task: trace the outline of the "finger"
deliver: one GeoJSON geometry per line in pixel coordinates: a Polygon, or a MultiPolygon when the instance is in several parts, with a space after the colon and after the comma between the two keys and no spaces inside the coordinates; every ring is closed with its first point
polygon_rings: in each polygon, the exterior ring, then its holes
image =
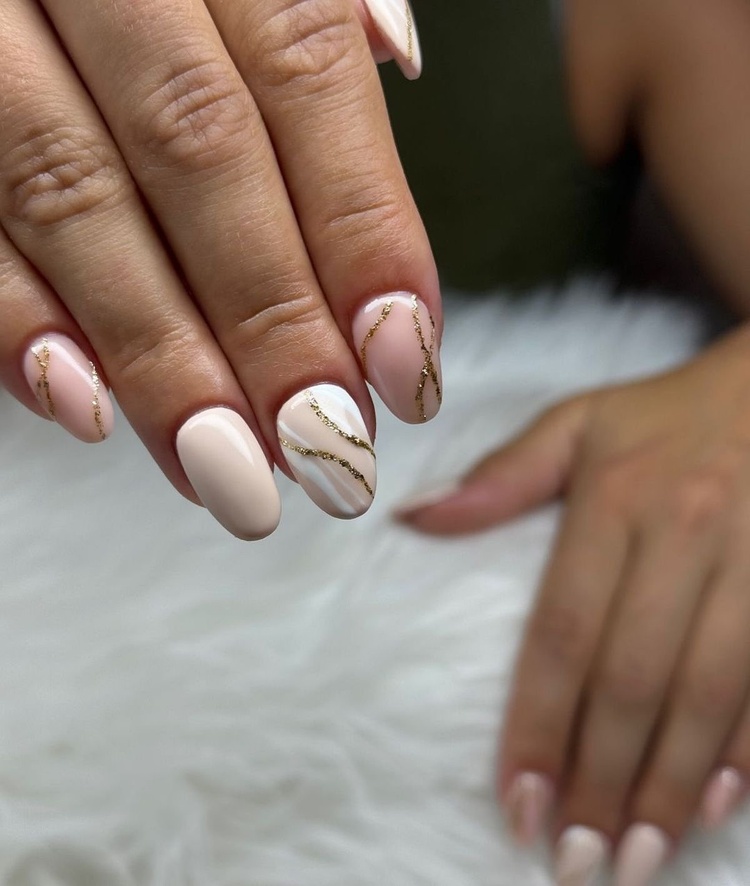
{"type": "Polygon", "coordinates": [[[357,402],[373,426],[372,406],[355,359],[333,320],[311,265],[261,115],[231,61],[201,0],[154,4],[146,0],[92,8],[83,0],[47,0],[47,5],[103,110],[185,273],[194,296],[241,383],[277,463],[288,464],[312,499],[335,517],[357,517],[371,505],[375,488],[375,461],[365,420],[358,412],[357,402]],[[321,411],[317,415],[305,399],[311,388],[321,411]],[[136,72],[122,63],[119,54],[139,60],[136,72]]]}
{"type": "MultiPolygon", "coordinates": [[[[417,423],[434,417],[442,396],[437,341],[441,322],[438,278],[429,243],[398,158],[378,76],[349,0],[269,0],[263,3],[237,3],[232,0],[206,0],[223,38],[258,105],[269,132],[316,273],[337,323],[362,364],[367,376],[387,405],[403,420],[417,423]]],[[[372,8],[404,16],[405,0],[376,0],[372,8]]],[[[409,45],[419,46],[410,29],[409,45]]]]}
{"type": "Polygon", "coordinates": [[[561,404],[546,412],[516,438],[481,461],[457,484],[420,495],[405,502],[395,512],[396,518],[424,532],[449,535],[476,532],[507,520],[548,501],[562,493],[571,473],[579,440],[589,414],[590,400],[586,397],[579,397],[561,404]]]}
{"type": "Polygon", "coordinates": [[[11,244],[4,231],[0,230],[0,294],[3,310],[3,322],[0,326],[0,382],[21,402],[37,414],[55,420],[71,434],[84,442],[100,442],[111,434],[114,421],[112,406],[101,371],[88,343],[49,286],[11,244]]]}
{"type": "MultiPolygon", "coordinates": [[[[587,700],[579,728],[571,773],[560,818],[562,833],[571,827],[583,828],[606,845],[617,836],[624,818],[629,797],[645,759],[654,730],[703,593],[714,561],[717,515],[707,491],[696,486],[677,499],[682,502],[668,513],[661,512],[641,526],[633,554],[618,592],[618,602],[601,637],[597,660],[587,687],[587,700]]],[[[576,850],[563,838],[561,848],[568,856],[576,850]]]]}
{"type": "Polygon", "coordinates": [[[629,549],[629,530],[620,508],[620,494],[605,484],[591,482],[577,486],[556,542],[542,585],[540,595],[527,628],[516,669],[503,739],[500,775],[500,796],[507,808],[513,829],[521,842],[530,842],[541,829],[544,810],[539,803],[540,793],[549,798],[561,788],[584,687],[629,549]]]}
{"type": "MultiPolygon", "coordinates": [[[[31,261],[64,302],[98,355],[128,417],[164,471],[181,491],[195,500],[196,493],[226,527],[242,537],[258,537],[271,531],[278,521],[279,505],[270,469],[249,428],[225,422],[225,436],[181,465],[173,444],[178,431],[192,415],[208,407],[227,406],[251,421],[250,409],[227,362],[173,270],[110,136],[35,4],[10,0],[0,7],[0,31],[6,37],[0,67],[0,98],[4,122],[0,130],[0,216],[15,246],[31,261]],[[240,447],[242,469],[235,458],[234,485],[227,483],[220,464],[240,447]],[[194,492],[186,476],[186,469],[200,479],[194,492]],[[214,467],[212,478],[199,470],[201,463],[214,467]]],[[[185,430],[192,439],[198,432],[185,430]]]]}

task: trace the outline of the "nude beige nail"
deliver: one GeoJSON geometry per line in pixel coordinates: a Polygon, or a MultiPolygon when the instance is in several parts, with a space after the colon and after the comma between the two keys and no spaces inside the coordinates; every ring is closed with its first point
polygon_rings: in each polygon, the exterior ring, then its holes
{"type": "Polygon", "coordinates": [[[177,433],[176,442],[177,453],[184,470],[199,499],[221,525],[241,540],[254,540],[264,538],[274,531],[279,522],[281,510],[280,499],[270,466],[256,437],[242,418],[234,411],[225,407],[213,407],[198,413],[186,421],[177,433]]]}
{"type": "Polygon", "coordinates": [[[364,0],[380,36],[404,75],[409,80],[417,79],[420,75],[422,68],[421,48],[412,10],[408,0],[364,0]]]}
{"type": "Polygon", "coordinates": [[[534,772],[523,772],[516,776],[510,786],[505,802],[510,830],[519,845],[529,846],[537,840],[543,828],[552,803],[553,789],[551,782],[547,777],[534,772]]]}
{"type": "Polygon", "coordinates": [[[89,443],[101,442],[111,434],[114,422],[114,411],[110,397],[96,367],[69,337],[56,333],[51,333],[34,341],[25,354],[23,368],[26,380],[46,413],[76,438],[89,443]]]}
{"type": "Polygon", "coordinates": [[[556,886],[593,886],[609,855],[609,842],[603,834],[591,828],[575,825],[567,828],[559,838],[556,849],[555,862],[555,870],[556,886]]]}
{"type": "Polygon", "coordinates": [[[622,839],[618,852],[615,867],[615,886],[648,886],[667,858],[670,846],[669,839],[661,829],[650,824],[638,823],[629,828],[622,839]]]}
{"type": "Polygon", "coordinates": [[[353,323],[353,337],[365,375],[388,408],[400,419],[409,423],[421,423],[429,420],[437,414],[442,401],[442,379],[435,323],[427,307],[412,293],[396,292],[373,299],[358,312],[353,323]]]}
{"type": "Polygon", "coordinates": [[[288,463],[296,479],[311,499],[322,509],[333,516],[346,519],[360,516],[371,506],[376,488],[376,467],[374,450],[363,419],[353,398],[341,387],[331,384],[318,384],[302,391],[289,399],[279,411],[277,422],[278,435],[288,463]]]}
{"type": "Polygon", "coordinates": [[[747,782],[736,768],[724,767],[714,774],[710,780],[704,792],[700,807],[700,819],[704,827],[710,830],[714,830],[722,826],[738,807],[747,790],[747,782]]]}

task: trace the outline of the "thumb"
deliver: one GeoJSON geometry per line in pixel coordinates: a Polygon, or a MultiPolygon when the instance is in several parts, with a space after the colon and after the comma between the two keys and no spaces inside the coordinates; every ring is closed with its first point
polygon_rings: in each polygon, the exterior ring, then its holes
{"type": "Polygon", "coordinates": [[[427,533],[441,535],[455,535],[475,532],[503,522],[542,504],[562,494],[571,471],[590,405],[590,394],[568,400],[549,409],[518,436],[500,449],[488,455],[454,486],[415,498],[398,507],[394,515],[397,520],[427,533]]]}
{"type": "Polygon", "coordinates": [[[394,59],[405,77],[410,80],[418,79],[422,68],[421,50],[413,14],[407,0],[353,0],[355,11],[366,33],[374,59],[377,64],[394,59]]]}

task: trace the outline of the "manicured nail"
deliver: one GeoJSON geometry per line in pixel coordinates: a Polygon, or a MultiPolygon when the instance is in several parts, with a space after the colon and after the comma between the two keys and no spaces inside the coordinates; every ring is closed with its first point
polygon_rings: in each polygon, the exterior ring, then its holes
{"type": "Polygon", "coordinates": [[[404,75],[409,80],[417,79],[420,75],[422,68],[421,50],[413,15],[409,0],[364,0],[380,35],[404,75]]]}
{"type": "Polygon", "coordinates": [[[593,886],[609,855],[609,841],[600,832],[584,826],[570,826],[563,832],[557,843],[555,861],[555,876],[557,886],[593,886]]]}
{"type": "Polygon", "coordinates": [[[379,297],[366,304],[356,316],[353,325],[353,336],[366,377],[391,411],[404,422],[421,423],[433,418],[439,410],[442,398],[442,386],[439,356],[434,321],[426,307],[415,295],[402,292],[379,297]]]}
{"type": "Polygon", "coordinates": [[[701,822],[705,828],[712,830],[720,828],[737,808],[746,792],[747,785],[745,780],[738,770],[731,767],[725,767],[715,773],[709,782],[704,792],[699,813],[701,822]]]}
{"type": "Polygon", "coordinates": [[[181,464],[198,497],[220,524],[237,537],[244,540],[255,540],[266,537],[277,527],[280,518],[281,504],[271,469],[261,447],[252,431],[237,413],[225,407],[215,407],[204,410],[186,421],[177,433],[176,448],[181,464]]]}
{"type": "Polygon", "coordinates": [[[397,518],[403,519],[407,518],[412,514],[423,509],[440,503],[449,499],[459,491],[462,486],[459,482],[454,481],[414,494],[395,506],[392,514],[397,518]]]}
{"type": "Polygon", "coordinates": [[[343,388],[330,384],[319,384],[302,391],[288,400],[278,413],[277,426],[280,443],[284,448],[288,464],[302,488],[319,507],[333,516],[347,519],[359,516],[368,510],[373,500],[376,486],[375,453],[363,419],[354,400],[343,388]]]}
{"type": "Polygon", "coordinates": [[[529,846],[537,840],[544,826],[553,798],[553,788],[549,779],[537,773],[525,772],[516,776],[508,791],[505,804],[511,833],[518,844],[522,846],[529,846]]]}
{"type": "Polygon", "coordinates": [[[660,829],[652,825],[639,823],[630,827],[625,834],[619,848],[615,868],[615,886],[647,886],[664,863],[668,855],[670,845],[666,834],[660,829]]]}
{"type": "Polygon", "coordinates": [[[61,334],[53,333],[34,341],[24,358],[23,369],[27,381],[41,405],[48,415],[76,438],[90,443],[103,441],[111,434],[114,422],[114,414],[111,400],[95,366],[72,340],[61,334]]]}

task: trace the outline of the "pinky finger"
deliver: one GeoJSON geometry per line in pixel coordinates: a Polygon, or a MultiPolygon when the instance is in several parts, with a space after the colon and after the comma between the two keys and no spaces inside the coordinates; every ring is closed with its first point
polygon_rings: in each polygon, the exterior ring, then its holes
{"type": "Polygon", "coordinates": [[[4,231],[0,228],[0,309],[3,319],[0,329],[0,381],[13,396],[38,415],[52,419],[79,440],[90,443],[104,441],[113,432],[114,412],[107,388],[90,346],[74,321],[47,283],[11,243],[4,231]]]}
{"type": "Polygon", "coordinates": [[[723,764],[714,771],[704,790],[699,809],[699,821],[707,830],[715,830],[721,827],[750,795],[750,706],[745,712],[737,727],[723,758],[723,764]]]}

